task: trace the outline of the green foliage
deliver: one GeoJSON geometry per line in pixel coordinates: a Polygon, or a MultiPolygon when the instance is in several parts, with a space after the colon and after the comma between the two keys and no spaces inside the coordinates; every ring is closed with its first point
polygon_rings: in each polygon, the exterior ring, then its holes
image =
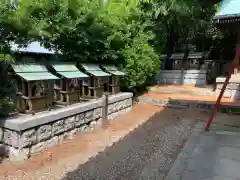
{"type": "Polygon", "coordinates": [[[171,53],[180,46],[186,46],[181,48],[182,49],[188,48],[190,45],[197,46],[197,50],[203,51],[210,48],[209,45],[209,41],[212,41],[214,39],[208,39],[209,37],[207,34],[211,20],[216,11],[216,6],[204,6],[202,0],[152,0],[146,3],[145,3],[143,7],[148,15],[152,19],[153,25],[152,27],[157,37],[157,41],[155,41],[156,47],[159,47],[159,42],[165,43],[164,49],[167,53],[171,53]],[[201,40],[199,43],[199,38],[201,40]]]}
{"type": "Polygon", "coordinates": [[[0,117],[5,117],[9,115],[9,113],[13,112],[14,108],[14,102],[10,97],[6,97],[0,96],[0,101],[1,99],[0,106],[0,117]]]}
{"type": "Polygon", "coordinates": [[[8,21],[8,16],[10,9],[10,8],[9,4],[5,1],[1,0],[0,12],[1,16],[0,21],[0,67],[0,78],[1,76],[0,83],[0,118],[1,116],[5,116],[10,112],[11,112],[14,105],[9,93],[6,92],[12,87],[9,84],[7,77],[7,72],[3,65],[6,63],[9,63],[13,61],[10,50],[9,46],[9,42],[13,37],[13,32],[11,26],[8,21]]]}

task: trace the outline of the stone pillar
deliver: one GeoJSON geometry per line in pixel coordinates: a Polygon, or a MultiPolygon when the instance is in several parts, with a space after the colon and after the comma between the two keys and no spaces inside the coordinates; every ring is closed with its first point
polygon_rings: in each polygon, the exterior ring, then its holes
{"type": "Polygon", "coordinates": [[[108,120],[108,94],[106,91],[104,94],[103,92],[102,100],[103,98],[103,102],[102,117],[105,122],[106,121],[108,120]]]}

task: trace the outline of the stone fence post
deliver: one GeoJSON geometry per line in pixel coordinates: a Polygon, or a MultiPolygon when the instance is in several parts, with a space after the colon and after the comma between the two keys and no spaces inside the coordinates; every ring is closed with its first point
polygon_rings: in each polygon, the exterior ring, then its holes
{"type": "Polygon", "coordinates": [[[104,95],[102,97],[103,101],[103,105],[102,114],[103,121],[107,121],[108,119],[108,93],[106,92],[102,94],[104,95]]]}

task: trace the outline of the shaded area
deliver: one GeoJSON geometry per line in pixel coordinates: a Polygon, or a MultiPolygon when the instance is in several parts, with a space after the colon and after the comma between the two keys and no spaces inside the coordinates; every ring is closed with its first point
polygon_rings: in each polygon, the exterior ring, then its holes
{"type": "Polygon", "coordinates": [[[79,166],[77,170],[68,173],[63,180],[76,179],[85,179],[89,180],[93,179],[112,180],[120,179],[124,180],[129,179],[133,180],[146,179],[164,179],[164,178],[171,167],[173,162],[180,151],[185,141],[191,130],[192,126],[195,122],[192,120],[184,120],[180,117],[184,112],[180,109],[179,112],[166,117],[163,121],[161,115],[165,112],[158,113],[147,122],[129,134],[119,142],[108,148],[104,152],[100,153],[95,157],[91,159],[85,164],[79,166]]]}

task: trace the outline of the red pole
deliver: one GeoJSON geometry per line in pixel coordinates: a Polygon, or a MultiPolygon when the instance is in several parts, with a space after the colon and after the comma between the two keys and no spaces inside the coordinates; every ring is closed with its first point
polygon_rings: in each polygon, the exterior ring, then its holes
{"type": "Polygon", "coordinates": [[[240,57],[240,47],[237,47],[236,50],[235,57],[232,63],[226,79],[225,80],[224,84],[221,90],[217,100],[215,104],[208,120],[205,127],[205,131],[208,131],[211,124],[213,120],[220,105],[221,100],[225,90],[228,84],[232,74],[234,70],[234,67],[235,69],[237,64],[238,66],[238,62],[240,57]]]}

